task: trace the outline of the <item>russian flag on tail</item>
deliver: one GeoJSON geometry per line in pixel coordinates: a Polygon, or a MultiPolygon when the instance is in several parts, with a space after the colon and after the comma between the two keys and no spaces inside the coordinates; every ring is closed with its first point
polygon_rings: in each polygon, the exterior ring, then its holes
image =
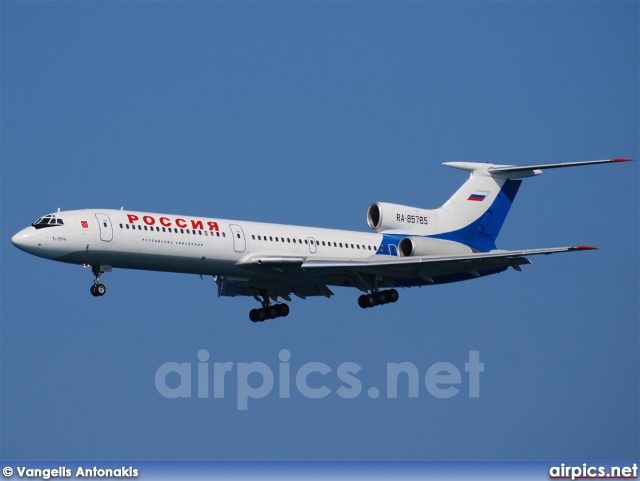
{"type": "Polygon", "coordinates": [[[472,201],[476,201],[480,202],[484,200],[488,193],[489,192],[483,191],[476,191],[475,193],[471,194],[467,200],[472,201]]]}

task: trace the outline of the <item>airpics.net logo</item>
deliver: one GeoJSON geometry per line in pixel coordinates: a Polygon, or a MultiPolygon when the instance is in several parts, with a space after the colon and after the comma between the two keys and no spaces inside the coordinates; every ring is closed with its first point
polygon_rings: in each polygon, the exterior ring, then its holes
{"type": "Polygon", "coordinates": [[[335,396],[344,399],[353,399],[363,395],[375,400],[382,395],[389,399],[395,399],[400,397],[417,398],[426,391],[429,396],[440,399],[448,399],[458,395],[466,386],[469,398],[480,398],[480,374],[485,371],[485,365],[480,360],[480,353],[476,350],[468,351],[468,360],[461,368],[450,362],[437,362],[423,369],[411,362],[386,362],[386,385],[384,391],[374,386],[365,388],[359,374],[363,369],[357,362],[343,362],[334,369],[327,363],[316,361],[299,364],[292,362],[291,352],[286,349],[280,350],[273,367],[263,362],[213,362],[208,350],[202,349],[196,353],[197,362],[166,362],[157,369],[155,375],[155,387],[159,394],[168,399],[210,398],[219,399],[235,396],[237,410],[247,410],[250,402],[274,396],[284,400],[298,394],[309,399],[319,399],[335,396]]]}

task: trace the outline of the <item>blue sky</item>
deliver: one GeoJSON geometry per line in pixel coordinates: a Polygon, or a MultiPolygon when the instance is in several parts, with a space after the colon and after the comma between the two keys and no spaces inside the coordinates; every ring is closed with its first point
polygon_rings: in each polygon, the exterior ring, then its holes
{"type": "Polygon", "coordinates": [[[2,459],[145,460],[498,460],[631,459],[639,454],[639,207],[637,162],[549,172],[524,182],[498,241],[498,248],[531,248],[586,244],[600,247],[598,251],[533,258],[533,266],[470,282],[401,291],[398,303],[364,311],[357,306],[357,290],[337,289],[334,299],[293,300],[289,318],[251,324],[246,313],[257,305],[253,299],[217,298],[214,281],[196,276],[117,270],[102,277],[109,294],[97,299],[90,296],[91,272],[30,256],[11,246],[10,237],[40,216],[58,209],[113,208],[363,230],[367,206],[377,200],[435,209],[465,180],[465,173],[441,166],[442,161],[467,161],[522,164],[639,156],[639,6],[637,2],[8,2],[1,3],[1,263],[1,455],[2,459]],[[277,389],[237,410],[238,365],[260,361],[278,375],[282,349],[289,351],[292,376],[307,362],[325,363],[332,373],[309,377],[309,384],[331,388],[327,398],[309,399],[292,387],[290,399],[281,399],[277,389]],[[205,349],[210,363],[234,362],[224,399],[196,398],[197,353],[205,349]],[[188,399],[165,399],[155,387],[155,372],[166,362],[192,363],[195,395],[188,399]],[[431,396],[423,382],[430,365],[447,362],[462,372],[458,394],[448,400],[431,396]],[[418,398],[409,398],[402,382],[396,400],[385,396],[386,365],[399,362],[413,363],[422,377],[418,398]],[[351,400],[337,396],[339,365],[358,363],[362,394],[351,400]],[[464,365],[475,350],[484,364],[479,398],[472,398],[464,365]],[[370,399],[368,388],[378,387],[383,394],[370,399]]]}

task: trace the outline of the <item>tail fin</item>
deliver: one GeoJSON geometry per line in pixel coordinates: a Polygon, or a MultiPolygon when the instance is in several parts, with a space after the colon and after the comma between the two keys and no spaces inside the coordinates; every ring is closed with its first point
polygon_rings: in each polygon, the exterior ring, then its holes
{"type": "Polygon", "coordinates": [[[495,242],[517,193],[523,178],[539,175],[546,169],[616,162],[625,162],[630,159],[615,159],[555,164],[543,164],[523,166],[515,166],[460,162],[450,162],[443,165],[470,172],[470,177],[443,206],[435,210],[439,233],[431,237],[455,241],[465,244],[476,250],[486,252],[497,248],[495,242]]]}

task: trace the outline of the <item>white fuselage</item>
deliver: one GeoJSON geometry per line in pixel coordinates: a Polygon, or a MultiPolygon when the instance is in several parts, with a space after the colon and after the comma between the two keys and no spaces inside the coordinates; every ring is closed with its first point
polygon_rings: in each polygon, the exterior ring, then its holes
{"type": "Polygon", "coordinates": [[[242,276],[242,265],[257,257],[307,258],[311,257],[337,259],[363,259],[376,255],[381,246],[383,235],[379,234],[297,226],[118,210],[98,209],[87,209],[52,213],[58,223],[43,228],[27,227],[13,237],[12,242],[21,249],[37,256],[69,263],[209,275],[242,276]]]}

